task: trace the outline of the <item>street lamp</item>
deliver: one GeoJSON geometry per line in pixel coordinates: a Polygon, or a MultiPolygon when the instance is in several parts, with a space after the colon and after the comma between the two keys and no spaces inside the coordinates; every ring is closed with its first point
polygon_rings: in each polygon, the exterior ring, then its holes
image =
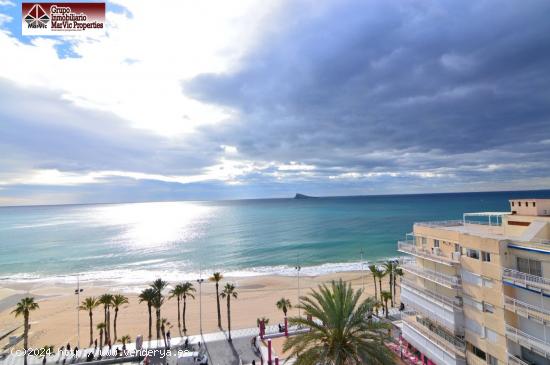
{"type": "MultiPolygon", "coordinates": [[[[300,273],[301,267],[299,264],[299,257],[297,260],[297,264],[295,267],[295,268],[297,271],[298,289],[298,303],[299,305],[300,297],[300,273]]],[[[301,318],[301,315],[300,306],[298,306],[298,317],[301,318]]]]}
{"type": "Polygon", "coordinates": [[[362,287],[363,293],[365,289],[364,274],[364,267],[363,254],[363,250],[362,248],[360,252],[361,258],[361,271],[362,287]]]}
{"type": "Polygon", "coordinates": [[[77,315],[77,345],[80,349],[80,315],[79,317],[80,311],[80,307],[79,309],[80,301],[80,293],[84,290],[80,288],[79,283],[79,276],[77,273],[77,287],[74,292],[75,295],[77,295],[77,303],[76,307],[77,315]]]}
{"type": "Polygon", "coordinates": [[[199,324],[200,330],[201,335],[203,331],[202,328],[202,284],[204,281],[205,280],[201,278],[203,277],[199,277],[199,279],[197,279],[197,283],[199,284],[199,320],[200,326],[199,324]]]}

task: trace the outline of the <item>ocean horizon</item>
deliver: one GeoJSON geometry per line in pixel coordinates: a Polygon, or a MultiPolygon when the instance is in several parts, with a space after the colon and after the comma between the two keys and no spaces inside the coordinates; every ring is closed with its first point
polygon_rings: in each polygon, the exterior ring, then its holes
{"type": "Polygon", "coordinates": [[[402,256],[396,251],[396,242],[412,229],[413,222],[452,219],[461,219],[464,212],[481,211],[509,211],[508,198],[550,198],[550,190],[531,191],[519,191],[320,197],[313,199],[280,198],[212,201],[187,201],[26,206],[0,207],[0,282],[31,282],[74,283],[78,274],[80,282],[112,282],[124,285],[144,283],[158,277],[171,281],[197,278],[201,272],[205,277],[217,269],[227,276],[240,277],[260,275],[296,275],[295,266],[301,266],[301,275],[315,275],[361,269],[361,250],[366,263],[402,256]]]}

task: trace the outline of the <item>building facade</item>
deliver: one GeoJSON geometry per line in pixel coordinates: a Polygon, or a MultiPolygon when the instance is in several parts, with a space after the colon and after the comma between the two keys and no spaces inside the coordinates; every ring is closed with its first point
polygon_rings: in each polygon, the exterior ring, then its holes
{"type": "Polygon", "coordinates": [[[463,220],[415,223],[412,232],[402,241],[398,241],[398,251],[410,255],[411,259],[404,259],[402,263],[404,274],[401,283],[401,301],[406,305],[402,318],[402,336],[408,343],[422,353],[425,363],[446,364],[489,364],[493,365],[506,364],[522,365],[531,364],[550,364],[550,199],[519,199],[510,201],[511,212],[464,213],[463,220]]]}

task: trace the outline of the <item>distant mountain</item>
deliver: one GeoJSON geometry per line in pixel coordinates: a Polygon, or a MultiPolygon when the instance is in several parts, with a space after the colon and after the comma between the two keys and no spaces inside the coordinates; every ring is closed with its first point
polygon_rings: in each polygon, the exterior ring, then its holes
{"type": "Polygon", "coordinates": [[[298,193],[297,192],[294,198],[295,199],[314,199],[318,197],[316,197],[310,196],[298,193]]]}

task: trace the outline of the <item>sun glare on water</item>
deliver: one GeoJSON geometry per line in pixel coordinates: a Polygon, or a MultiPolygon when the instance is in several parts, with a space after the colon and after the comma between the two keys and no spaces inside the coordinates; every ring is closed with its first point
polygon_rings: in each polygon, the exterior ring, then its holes
{"type": "Polygon", "coordinates": [[[126,204],[98,207],[92,220],[97,220],[99,224],[108,226],[110,225],[124,227],[123,232],[115,238],[116,243],[130,249],[167,249],[176,243],[197,239],[204,234],[206,224],[217,208],[190,202],[157,202],[153,203],[126,204]]]}

